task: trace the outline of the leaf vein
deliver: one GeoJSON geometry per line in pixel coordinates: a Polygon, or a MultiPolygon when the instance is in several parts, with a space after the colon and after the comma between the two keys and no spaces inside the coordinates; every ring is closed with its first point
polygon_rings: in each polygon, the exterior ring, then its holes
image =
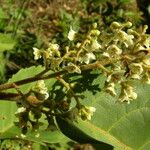
{"type": "Polygon", "coordinates": [[[143,148],[143,147],[149,143],[150,143],[150,140],[146,142],[141,145],[137,150],[139,150],[143,148]]]}
{"type": "MultiPolygon", "coordinates": [[[[132,148],[125,144],[120,141],[108,132],[102,129],[97,127],[93,124],[89,122],[88,122],[90,126],[93,126],[91,127],[98,131],[102,134],[106,136],[104,137],[107,137],[110,141],[114,142],[113,141],[116,143],[118,143],[116,144],[125,150],[134,150],[132,148]]],[[[110,144],[111,144],[111,143],[110,142],[110,144]]]]}
{"type": "Polygon", "coordinates": [[[110,126],[107,130],[107,132],[109,132],[119,124],[121,120],[125,119],[126,117],[133,113],[141,110],[146,108],[150,108],[146,106],[136,109],[133,110],[127,113],[124,114],[126,115],[124,115],[110,126]]]}

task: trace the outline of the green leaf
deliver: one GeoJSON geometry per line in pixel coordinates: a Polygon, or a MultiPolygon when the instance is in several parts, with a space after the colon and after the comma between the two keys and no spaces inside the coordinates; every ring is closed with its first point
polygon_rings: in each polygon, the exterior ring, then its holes
{"type": "MultiPolygon", "coordinates": [[[[117,102],[118,97],[113,97],[108,94],[103,90],[104,82],[104,78],[100,75],[94,80],[92,80],[93,74],[87,75],[82,79],[83,83],[78,81],[79,86],[76,87],[76,92],[80,93],[86,97],[80,102],[85,105],[95,107],[96,111],[92,117],[92,121],[86,121],[78,120],[78,123],[75,122],[66,128],[73,132],[73,124],[77,128],[95,139],[114,146],[116,150],[149,150],[150,142],[150,85],[146,85],[141,83],[132,83],[135,85],[136,91],[138,95],[138,98],[130,103],[131,104],[117,102]],[[87,84],[87,90],[83,88],[84,84],[87,84]],[[99,85],[99,87],[96,86],[99,85]]],[[[75,132],[71,135],[74,138],[81,135],[75,132]]],[[[93,73],[96,75],[98,72],[93,73]]],[[[64,125],[65,128],[61,130],[66,130],[64,125]]],[[[69,135],[67,132],[68,136],[71,136],[69,135]]],[[[119,88],[118,91],[119,93],[119,88]]]]}
{"type": "Polygon", "coordinates": [[[0,33],[0,50],[1,52],[7,50],[12,50],[16,43],[15,39],[12,38],[11,34],[4,34],[0,33]]]}
{"type": "Polygon", "coordinates": [[[38,143],[33,143],[32,145],[32,149],[35,150],[48,150],[48,147],[41,145],[38,143]]]}
{"type": "MultiPolygon", "coordinates": [[[[18,74],[13,75],[11,79],[9,79],[8,83],[11,83],[21,80],[28,78],[33,77],[44,70],[45,68],[41,66],[35,67],[37,66],[33,66],[29,68],[21,69],[21,70],[16,73],[18,74]]],[[[35,84],[35,82],[30,82],[30,83],[19,86],[19,88],[23,93],[27,93],[35,84]]],[[[49,79],[51,80],[46,80],[45,83],[48,88],[49,92],[50,90],[51,89],[53,84],[54,84],[56,80],[54,79],[49,79]]],[[[12,89],[7,91],[16,93],[18,92],[14,89],[12,89]]]]}
{"type": "MultiPolygon", "coordinates": [[[[10,83],[14,82],[28,78],[33,77],[43,70],[44,70],[44,67],[40,66],[37,67],[33,66],[29,68],[21,69],[21,70],[16,73],[18,74],[13,75],[11,79],[9,79],[8,83],[10,83]]],[[[27,93],[32,87],[35,83],[36,82],[30,82],[32,83],[25,84],[19,87],[19,88],[23,93],[27,93]]],[[[14,89],[12,89],[7,91],[16,93],[18,92],[14,89]]]]}
{"type": "Polygon", "coordinates": [[[59,127],[62,132],[67,136],[73,140],[83,144],[88,143],[95,145],[95,144],[99,146],[101,148],[103,148],[103,150],[111,150],[114,148],[111,145],[104,143],[94,139],[93,137],[88,135],[81,130],[77,127],[75,126],[73,122],[67,119],[62,118],[60,117],[56,117],[56,120],[59,127]]]}
{"type": "MultiPolygon", "coordinates": [[[[17,138],[15,137],[21,138],[21,132],[19,128],[18,128],[14,125],[14,121],[16,121],[15,113],[17,109],[16,104],[13,102],[4,101],[0,101],[0,139],[11,138],[17,138]]],[[[29,131],[24,139],[27,140],[29,140],[40,143],[41,145],[43,142],[50,143],[57,143],[61,141],[65,138],[66,138],[60,131],[56,130],[55,131],[45,130],[47,126],[45,119],[41,120],[44,124],[44,125],[39,131],[35,132],[33,132],[29,131]],[[36,137],[37,134],[39,134],[39,137],[36,137]]],[[[33,66],[33,67],[22,69],[9,80],[9,82],[12,82],[27,78],[28,77],[32,77],[37,74],[41,72],[44,68],[40,66],[36,67],[33,66]]],[[[25,93],[36,83],[34,82],[32,83],[31,83],[20,86],[20,90],[25,93]]],[[[56,81],[51,79],[46,83],[50,86],[56,81]]],[[[14,90],[9,90],[9,92],[17,92],[14,90]]]]}
{"type": "Polygon", "coordinates": [[[121,4],[128,4],[134,2],[134,0],[118,0],[118,3],[121,4]]]}

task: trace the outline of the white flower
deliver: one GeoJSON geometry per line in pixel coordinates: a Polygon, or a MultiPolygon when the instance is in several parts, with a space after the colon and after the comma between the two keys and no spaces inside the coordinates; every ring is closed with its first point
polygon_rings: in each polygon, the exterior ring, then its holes
{"type": "Polygon", "coordinates": [[[49,43],[49,46],[47,50],[46,57],[49,58],[52,56],[56,55],[56,56],[60,57],[59,45],[57,44],[49,43]]]}
{"type": "Polygon", "coordinates": [[[119,101],[124,102],[124,101],[128,102],[128,105],[132,99],[133,100],[137,98],[137,94],[138,93],[134,92],[134,88],[132,86],[128,85],[124,86],[126,87],[123,87],[122,91],[119,97],[119,101]]]}
{"type": "Polygon", "coordinates": [[[134,37],[133,35],[129,35],[125,32],[121,30],[117,32],[119,33],[117,34],[119,41],[122,41],[125,45],[127,47],[131,45],[133,45],[133,41],[134,37]]]}
{"type": "Polygon", "coordinates": [[[115,44],[111,45],[107,48],[107,52],[111,55],[120,55],[122,52],[122,50],[115,45],[113,45],[115,44]]]}
{"type": "Polygon", "coordinates": [[[93,114],[96,110],[96,108],[94,107],[86,107],[86,110],[88,114],[87,115],[87,119],[90,120],[92,119],[90,118],[94,115],[93,114]]]}
{"type": "Polygon", "coordinates": [[[101,48],[101,46],[95,38],[93,41],[92,39],[92,46],[91,44],[92,51],[94,51],[100,48],[101,48]]]}
{"type": "Polygon", "coordinates": [[[83,120],[91,120],[91,118],[93,115],[93,114],[96,110],[96,108],[94,107],[83,106],[79,111],[79,114],[83,120]]]}
{"type": "Polygon", "coordinates": [[[41,51],[38,49],[34,47],[33,48],[34,59],[37,60],[41,58],[42,56],[41,55],[41,51]]]}
{"type": "Polygon", "coordinates": [[[131,78],[138,79],[139,79],[142,77],[140,76],[143,72],[143,68],[141,63],[133,63],[129,65],[129,68],[131,72],[131,78]]]}
{"type": "Polygon", "coordinates": [[[86,53],[85,56],[84,56],[80,58],[79,59],[79,60],[82,64],[83,62],[87,64],[89,64],[92,60],[96,60],[96,58],[94,54],[92,53],[86,53]]]}
{"type": "Polygon", "coordinates": [[[117,95],[115,91],[115,85],[112,81],[112,83],[109,83],[106,89],[106,92],[110,93],[112,96],[116,96],[117,95]]]}
{"type": "Polygon", "coordinates": [[[57,44],[49,43],[49,48],[47,49],[51,49],[53,51],[58,51],[59,49],[59,45],[57,44]]]}
{"type": "Polygon", "coordinates": [[[21,107],[19,108],[18,108],[16,112],[15,113],[15,114],[19,114],[26,111],[26,108],[25,107],[21,107]]]}
{"type": "Polygon", "coordinates": [[[68,39],[71,41],[73,41],[75,37],[76,31],[73,30],[71,26],[70,29],[70,30],[68,34],[68,39]]]}
{"type": "Polygon", "coordinates": [[[108,52],[104,52],[103,51],[102,56],[109,58],[110,58],[110,56],[108,52]]]}
{"type": "Polygon", "coordinates": [[[38,92],[43,95],[45,100],[49,97],[48,90],[46,86],[45,85],[44,80],[39,80],[39,82],[38,80],[35,88],[37,91],[38,92]]]}

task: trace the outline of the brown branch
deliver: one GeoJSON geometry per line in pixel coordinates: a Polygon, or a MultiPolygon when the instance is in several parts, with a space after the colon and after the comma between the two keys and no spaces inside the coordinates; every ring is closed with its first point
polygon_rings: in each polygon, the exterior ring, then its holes
{"type": "Polygon", "coordinates": [[[47,75],[43,76],[36,76],[28,78],[21,80],[11,83],[1,84],[0,87],[0,91],[8,89],[14,88],[14,84],[18,86],[21,85],[33,82],[40,80],[43,80],[53,78],[57,76],[68,72],[66,71],[61,71],[47,75]]]}
{"type": "Polygon", "coordinates": [[[20,99],[22,97],[17,93],[8,93],[0,92],[0,100],[14,101],[16,101],[20,99]]]}
{"type": "MultiPolygon", "coordinates": [[[[0,91],[2,91],[8,89],[14,88],[14,84],[18,86],[33,82],[40,80],[44,80],[57,77],[58,76],[68,73],[66,70],[61,70],[63,71],[60,71],[46,75],[41,76],[37,76],[37,75],[33,77],[28,78],[21,80],[11,83],[7,83],[3,84],[0,85],[0,91]]],[[[96,61],[96,62],[91,64],[85,65],[80,66],[80,68],[82,71],[85,70],[89,70],[99,68],[101,67],[98,65],[104,66],[113,62],[115,62],[119,60],[121,58],[113,60],[109,61],[111,60],[106,60],[96,61]]]]}

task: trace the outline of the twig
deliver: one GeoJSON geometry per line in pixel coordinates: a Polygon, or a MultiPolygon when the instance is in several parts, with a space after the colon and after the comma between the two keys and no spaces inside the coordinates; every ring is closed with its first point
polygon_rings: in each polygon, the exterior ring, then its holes
{"type": "MultiPolygon", "coordinates": [[[[46,75],[42,76],[37,76],[37,75],[33,77],[28,78],[21,80],[11,83],[7,83],[3,84],[0,85],[0,91],[2,91],[8,89],[14,88],[14,84],[16,84],[18,86],[33,82],[40,80],[44,80],[57,77],[58,76],[68,73],[66,70],[61,70],[63,71],[60,71],[46,75]]],[[[118,61],[120,59],[121,59],[120,57],[119,59],[109,60],[108,61],[104,60],[100,61],[96,61],[96,62],[91,64],[85,65],[80,66],[80,68],[83,72],[83,70],[87,70],[96,69],[100,67],[100,65],[103,66],[110,64],[110,63],[118,61]]]]}

